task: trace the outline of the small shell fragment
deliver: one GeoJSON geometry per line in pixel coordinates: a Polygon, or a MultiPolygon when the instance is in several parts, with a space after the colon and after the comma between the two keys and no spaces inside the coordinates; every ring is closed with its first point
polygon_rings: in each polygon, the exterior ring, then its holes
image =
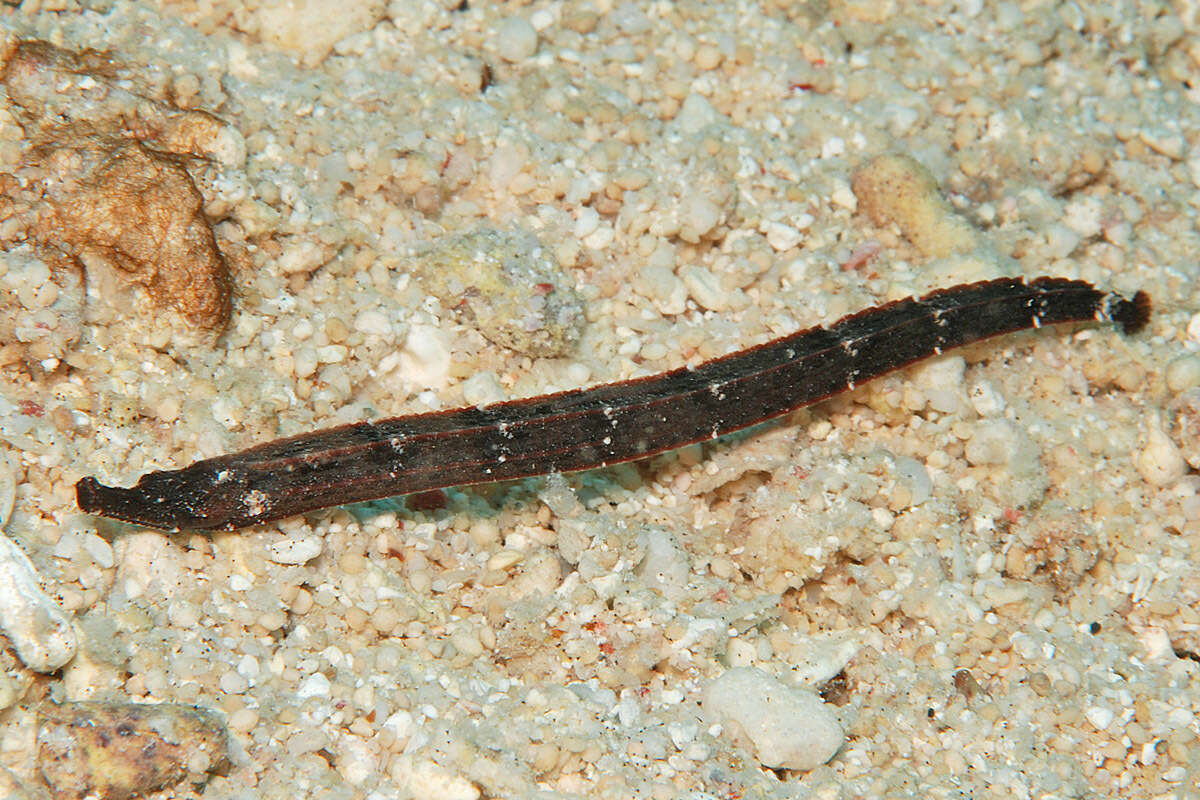
{"type": "Polygon", "coordinates": [[[0,766],[0,796],[8,800],[42,800],[47,797],[42,789],[25,786],[12,772],[0,766]]]}
{"type": "Polygon", "coordinates": [[[76,649],[76,636],[70,620],[51,598],[42,591],[39,576],[24,552],[7,536],[0,535],[0,627],[12,642],[22,662],[30,669],[44,673],[54,672],[72,659],[76,649]]]}
{"type": "Polygon", "coordinates": [[[321,554],[323,547],[322,539],[318,537],[303,537],[287,539],[273,543],[268,546],[269,558],[276,563],[292,565],[298,565],[306,563],[321,554]]]}
{"type": "Polygon", "coordinates": [[[15,466],[6,448],[0,448],[0,532],[6,526],[14,508],[16,489],[16,471],[15,466]]]}
{"type": "Polygon", "coordinates": [[[875,158],[855,173],[852,186],[860,206],[877,225],[896,224],[904,235],[926,256],[935,258],[974,251],[980,245],[980,233],[956,212],[942,193],[930,171],[915,159],[907,155],[887,154],[875,158]]]}
{"type": "Polygon", "coordinates": [[[96,798],[100,800],[122,800],[154,792],[188,779],[193,783],[205,783],[209,774],[229,765],[229,746],[227,728],[213,712],[201,708],[176,704],[144,705],[128,703],[79,702],[44,706],[39,718],[37,763],[40,773],[56,798],[96,798]]]}
{"type": "Polygon", "coordinates": [[[561,356],[570,353],[578,340],[584,320],[581,300],[572,285],[573,281],[552,256],[551,251],[530,232],[522,230],[505,231],[483,226],[469,233],[442,237],[417,254],[411,266],[428,292],[438,297],[449,307],[460,309],[470,318],[483,336],[500,345],[537,357],[561,356]]]}

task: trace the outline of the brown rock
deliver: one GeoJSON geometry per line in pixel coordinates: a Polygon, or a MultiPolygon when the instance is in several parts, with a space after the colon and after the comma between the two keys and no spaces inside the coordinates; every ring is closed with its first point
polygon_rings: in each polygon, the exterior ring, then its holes
{"type": "Polygon", "coordinates": [[[100,800],[119,800],[136,797],[172,786],[186,779],[198,785],[207,781],[210,773],[228,767],[228,735],[225,726],[212,712],[196,707],[173,704],[143,705],[128,703],[79,702],[47,706],[41,711],[38,728],[38,769],[56,798],[65,799],[91,797],[100,800]]]}

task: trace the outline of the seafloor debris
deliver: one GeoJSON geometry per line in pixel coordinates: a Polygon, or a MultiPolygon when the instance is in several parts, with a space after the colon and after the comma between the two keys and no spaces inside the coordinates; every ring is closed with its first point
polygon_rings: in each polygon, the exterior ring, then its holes
{"type": "Polygon", "coordinates": [[[26,785],[7,769],[0,767],[0,796],[8,800],[43,800],[48,797],[41,787],[26,785]]]}
{"type": "Polygon", "coordinates": [[[60,248],[90,267],[99,260],[120,270],[132,280],[145,286],[160,302],[177,308],[193,323],[206,328],[223,329],[230,315],[231,287],[230,273],[203,212],[203,199],[181,161],[174,156],[153,150],[137,141],[77,130],[32,149],[28,166],[20,172],[29,193],[41,200],[29,235],[43,245],[60,248]]]}
{"type": "Polygon", "coordinates": [[[705,713],[724,723],[731,733],[747,738],[758,760],[764,767],[806,770],[815,768],[831,759],[843,743],[844,734],[833,712],[811,691],[789,686],[757,668],[738,667],[728,670],[705,686],[703,693],[703,706],[705,713]]]}
{"type": "Polygon", "coordinates": [[[39,365],[46,373],[55,370],[82,334],[84,291],[81,270],[75,261],[51,249],[36,254],[31,247],[19,247],[6,252],[0,251],[0,344],[5,350],[0,361],[5,363],[19,359],[30,365],[39,365]]]}
{"type": "Polygon", "coordinates": [[[890,154],[876,157],[854,174],[852,186],[859,203],[877,225],[896,224],[904,235],[927,257],[941,257],[954,253],[969,252],[979,245],[979,234],[967,221],[957,214],[938,188],[935,178],[923,165],[907,155],[890,154]]]}
{"type": "Polygon", "coordinates": [[[137,94],[117,77],[115,66],[106,55],[89,51],[73,53],[39,41],[21,41],[7,48],[2,76],[12,105],[31,143],[13,175],[1,175],[0,221],[8,221],[3,237],[8,241],[28,241],[86,265],[91,279],[93,267],[101,264],[143,286],[160,304],[175,307],[196,327],[221,331],[229,319],[232,287],[229,271],[204,212],[205,202],[187,168],[186,156],[204,156],[231,167],[244,160],[244,145],[238,133],[203,111],[182,111],[137,94]]]}
{"type": "Polygon", "coordinates": [[[381,0],[362,0],[352,3],[345,3],[338,0],[265,0],[254,4],[230,3],[225,14],[233,28],[252,34],[277,47],[294,53],[305,67],[315,67],[326,58],[338,42],[356,35],[366,35],[388,13],[388,3],[381,0]],[[320,20],[322,24],[312,24],[312,20],[320,20]]]}
{"type": "Polygon", "coordinates": [[[100,800],[118,800],[144,795],[188,780],[195,784],[204,784],[211,773],[225,769],[229,763],[228,730],[213,712],[197,707],[174,704],[145,705],[126,703],[79,702],[45,706],[41,711],[38,728],[38,770],[57,798],[96,798],[100,800]]]}
{"type": "Polygon", "coordinates": [[[903,235],[925,256],[933,261],[923,270],[932,285],[945,285],[995,278],[1016,273],[1016,265],[1012,260],[999,254],[980,231],[955,210],[940,190],[934,177],[926,167],[909,155],[889,154],[874,158],[855,173],[852,180],[852,189],[862,209],[880,226],[895,224],[903,235]]]}
{"type": "Polygon", "coordinates": [[[210,158],[225,166],[239,166],[245,159],[245,144],[239,132],[205,111],[180,109],[136,93],[129,82],[119,77],[117,65],[107,53],[88,50],[77,52],[63,49],[41,40],[15,40],[3,57],[3,69],[0,76],[6,87],[11,107],[21,119],[28,137],[34,138],[41,133],[55,139],[59,129],[79,124],[107,132],[121,132],[169,153],[210,158]]]}
{"type": "Polygon", "coordinates": [[[12,642],[22,662],[36,672],[54,672],[72,659],[76,649],[76,636],[70,621],[54,601],[42,591],[39,577],[34,567],[22,550],[7,536],[0,534],[0,627],[12,642]]]}
{"type": "Polygon", "coordinates": [[[1013,527],[1014,540],[1005,555],[1005,576],[1022,580],[1047,579],[1059,592],[1068,592],[1075,588],[1098,561],[1100,550],[1098,538],[1080,514],[1052,501],[1033,513],[1028,520],[1013,527]]]}
{"type": "Polygon", "coordinates": [[[461,308],[470,316],[481,333],[495,343],[538,358],[566,355],[578,339],[584,318],[580,299],[550,252],[528,231],[505,231],[484,227],[465,234],[443,237],[416,255],[413,268],[426,289],[441,299],[448,307],[461,308]]]}
{"type": "Polygon", "coordinates": [[[1200,388],[1190,388],[1176,395],[1168,405],[1168,423],[1167,432],[1178,448],[1181,455],[1192,469],[1200,469],[1200,388]]]}

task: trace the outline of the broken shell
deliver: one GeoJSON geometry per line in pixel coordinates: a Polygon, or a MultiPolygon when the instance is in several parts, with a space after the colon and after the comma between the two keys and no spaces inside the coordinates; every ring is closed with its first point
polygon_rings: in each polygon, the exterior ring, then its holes
{"type": "Polygon", "coordinates": [[[72,659],[76,649],[76,636],[70,620],[51,598],[42,591],[38,573],[24,552],[8,537],[0,534],[0,626],[12,642],[22,662],[30,669],[44,673],[54,672],[72,659]]]}

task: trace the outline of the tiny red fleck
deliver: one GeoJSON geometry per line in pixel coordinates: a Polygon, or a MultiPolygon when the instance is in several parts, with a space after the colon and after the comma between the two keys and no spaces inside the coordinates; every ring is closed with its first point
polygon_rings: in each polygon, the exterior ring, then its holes
{"type": "Polygon", "coordinates": [[[44,415],[44,408],[39,404],[31,400],[22,400],[18,402],[18,407],[21,413],[28,416],[41,417],[44,415]]]}
{"type": "Polygon", "coordinates": [[[876,240],[870,240],[857,246],[845,262],[841,264],[841,269],[848,272],[856,270],[870,262],[880,251],[882,247],[881,243],[876,240]]]}
{"type": "Polygon", "coordinates": [[[409,509],[415,511],[426,511],[437,510],[445,508],[448,501],[446,493],[440,489],[418,492],[408,495],[405,503],[409,509]]]}
{"type": "Polygon", "coordinates": [[[810,91],[814,88],[814,84],[807,82],[794,82],[789,84],[789,91],[810,91]]]}
{"type": "Polygon", "coordinates": [[[599,649],[606,655],[611,655],[615,650],[614,646],[611,643],[605,642],[599,645],[599,649]]]}
{"type": "Polygon", "coordinates": [[[552,292],[554,288],[552,283],[547,282],[541,282],[534,285],[534,289],[535,293],[544,296],[552,292]]]}
{"type": "Polygon", "coordinates": [[[1015,523],[1019,521],[1022,515],[1021,510],[1009,508],[1004,510],[1003,515],[1005,520],[1010,523],[1015,523]]]}

